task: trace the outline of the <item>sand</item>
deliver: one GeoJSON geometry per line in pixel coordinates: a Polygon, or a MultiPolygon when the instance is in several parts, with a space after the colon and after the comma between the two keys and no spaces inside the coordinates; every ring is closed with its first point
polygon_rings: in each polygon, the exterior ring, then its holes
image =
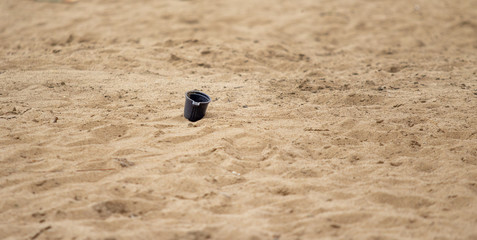
{"type": "Polygon", "coordinates": [[[0,239],[376,239],[477,239],[477,0],[356,1],[350,0],[253,1],[249,0],[130,1],[80,0],[73,4],[30,1],[2,0],[0,9],[0,239]],[[204,91],[212,97],[205,119],[192,123],[183,118],[184,93],[193,89],[204,91]]]}

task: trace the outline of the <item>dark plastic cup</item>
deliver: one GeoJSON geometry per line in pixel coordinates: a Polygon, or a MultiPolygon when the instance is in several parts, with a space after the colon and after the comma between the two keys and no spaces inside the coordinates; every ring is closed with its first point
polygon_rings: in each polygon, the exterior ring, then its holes
{"type": "Polygon", "coordinates": [[[205,116],[206,110],[211,100],[211,98],[206,94],[202,92],[198,91],[190,91],[186,93],[186,98],[184,112],[184,117],[190,121],[195,122],[201,119],[205,116]]]}

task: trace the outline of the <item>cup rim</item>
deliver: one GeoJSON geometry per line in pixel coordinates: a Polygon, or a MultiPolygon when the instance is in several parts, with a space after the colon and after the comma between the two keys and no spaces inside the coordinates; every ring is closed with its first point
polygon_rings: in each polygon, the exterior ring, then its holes
{"type": "Polygon", "coordinates": [[[197,94],[202,96],[206,98],[209,101],[203,102],[198,102],[201,103],[209,103],[211,102],[211,98],[206,94],[203,92],[197,90],[194,90],[186,92],[185,96],[187,96],[185,97],[191,101],[195,102],[197,102],[193,100],[189,97],[190,95],[191,94],[197,94]]]}

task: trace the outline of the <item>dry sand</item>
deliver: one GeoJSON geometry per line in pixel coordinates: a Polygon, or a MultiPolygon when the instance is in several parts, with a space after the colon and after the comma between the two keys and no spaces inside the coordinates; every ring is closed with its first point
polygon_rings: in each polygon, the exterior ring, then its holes
{"type": "Polygon", "coordinates": [[[1,0],[0,10],[0,239],[315,239],[328,238],[351,239],[477,239],[477,0],[425,0],[403,1],[381,0],[311,0],[145,1],[81,0],[74,4],[41,2],[25,0],[1,0]],[[185,91],[198,88],[213,97],[205,119],[192,124],[182,117],[185,91]]]}

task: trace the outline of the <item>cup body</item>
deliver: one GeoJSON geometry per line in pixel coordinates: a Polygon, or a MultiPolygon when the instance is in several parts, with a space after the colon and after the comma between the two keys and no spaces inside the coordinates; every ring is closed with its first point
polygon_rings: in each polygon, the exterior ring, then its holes
{"type": "Polygon", "coordinates": [[[190,121],[195,122],[201,119],[205,116],[208,105],[211,101],[210,97],[206,94],[202,92],[193,90],[195,91],[190,91],[186,93],[185,98],[184,117],[190,121]]]}

